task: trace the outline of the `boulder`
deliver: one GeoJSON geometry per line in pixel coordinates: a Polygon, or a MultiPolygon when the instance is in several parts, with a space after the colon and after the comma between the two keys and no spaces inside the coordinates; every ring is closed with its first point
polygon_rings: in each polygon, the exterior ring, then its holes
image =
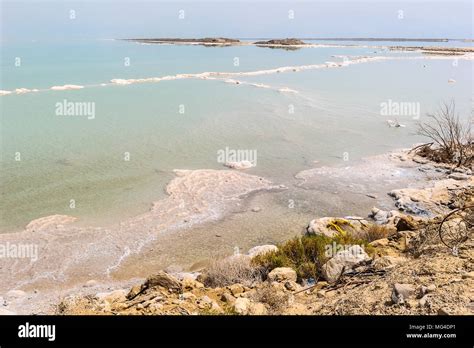
{"type": "Polygon", "coordinates": [[[241,297],[236,299],[233,306],[233,310],[238,314],[245,315],[249,313],[249,309],[251,302],[248,298],[245,298],[241,297]]]}
{"type": "Polygon", "coordinates": [[[221,301],[225,302],[229,304],[231,304],[235,303],[236,299],[235,297],[230,294],[226,292],[224,292],[221,297],[221,301]]]}
{"type": "Polygon", "coordinates": [[[149,277],[148,277],[142,287],[145,289],[154,287],[159,286],[163,287],[171,291],[182,292],[182,284],[174,277],[163,271],[161,271],[149,277]]]}
{"type": "Polygon", "coordinates": [[[330,283],[334,283],[340,276],[344,272],[350,271],[354,267],[362,262],[370,260],[370,258],[360,245],[353,245],[347,249],[337,252],[335,256],[333,257],[322,266],[322,274],[325,279],[330,283]]]}
{"type": "Polygon", "coordinates": [[[322,235],[332,237],[341,231],[348,232],[354,235],[356,235],[363,232],[364,226],[369,225],[369,222],[359,217],[335,218],[337,217],[322,217],[324,218],[312,219],[306,229],[307,234],[322,235]]]}
{"type": "Polygon", "coordinates": [[[142,286],[138,285],[134,285],[130,290],[128,294],[126,295],[127,299],[131,300],[132,299],[139,295],[142,291],[142,286]]]}
{"type": "Polygon", "coordinates": [[[268,314],[267,310],[264,304],[257,302],[259,303],[250,302],[249,309],[249,314],[254,315],[264,315],[268,314]]]}
{"type": "Polygon", "coordinates": [[[244,287],[240,284],[233,284],[228,287],[233,296],[236,296],[244,292],[245,291],[244,287]]]}
{"type": "Polygon", "coordinates": [[[393,285],[393,288],[391,296],[393,303],[398,304],[404,304],[406,300],[407,300],[414,296],[415,292],[415,287],[410,284],[405,284],[397,283],[393,285]]]}
{"type": "Polygon", "coordinates": [[[250,249],[247,253],[247,255],[253,258],[253,257],[264,254],[269,252],[278,251],[278,247],[277,246],[268,244],[269,245],[264,245],[256,246],[250,249]]]}
{"type": "Polygon", "coordinates": [[[297,276],[296,272],[292,268],[286,267],[280,267],[272,270],[268,275],[268,280],[271,281],[281,282],[284,281],[291,281],[296,282],[297,278],[297,276]]]}
{"type": "Polygon", "coordinates": [[[388,220],[393,217],[393,212],[389,211],[385,211],[380,209],[376,207],[373,207],[369,216],[371,218],[378,224],[386,224],[390,221],[388,220]]]}

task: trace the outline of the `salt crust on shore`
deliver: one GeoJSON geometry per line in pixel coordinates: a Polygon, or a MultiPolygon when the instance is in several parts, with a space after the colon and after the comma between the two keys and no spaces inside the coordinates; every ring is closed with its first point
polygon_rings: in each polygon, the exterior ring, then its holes
{"type": "Polygon", "coordinates": [[[34,263],[30,258],[0,258],[0,293],[23,287],[59,286],[59,283],[65,284],[71,281],[76,282],[86,279],[106,279],[128,256],[138,253],[159,234],[190,227],[194,224],[221,218],[246,195],[257,191],[278,188],[269,181],[260,177],[230,170],[175,170],[176,176],[166,187],[168,197],[153,203],[150,211],[108,227],[85,227],[74,224],[75,217],[63,215],[56,215],[39,218],[29,223],[23,231],[14,233],[0,234],[0,244],[37,245],[38,257],[34,263]]]}

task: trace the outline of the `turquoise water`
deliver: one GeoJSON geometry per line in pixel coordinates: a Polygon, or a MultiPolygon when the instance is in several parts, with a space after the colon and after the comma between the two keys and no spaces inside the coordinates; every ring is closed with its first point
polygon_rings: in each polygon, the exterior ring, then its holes
{"type": "Polygon", "coordinates": [[[73,42],[69,43],[32,43],[28,45],[6,45],[2,47],[2,77],[0,89],[37,88],[41,92],[1,96],[1,210],[0,232],[16,231],[33,219],[52,214],[67,214],[81,217],[83,223],[108,223],[146,211],[151,202],[163,197],[165,184],[173,178],[172,169],[225,168],[217,160],[217,151],[227,148],[257,150],[259,164],[246,172],[265,176],[279,183],[290,183],[297,172],[312,167],[317,160],[320,164],[342,164],[344,158],[353,161],[361,157],[411,145],[421,140],[416,134],[416,121],[410,116],[380,116],[380,103],[388,100],[420,103],[421,122],[426,113],[435,111],[439,103],[453,99],[462,115],[470,113],[472,100],[472,61],[459,60],[455,66],[452,60],[393,60],[364,63],[341,68],[311,70],[264,75],[235,77],[239,80],[267,84],[274,89],[232,84],[217,80],[186,79],[119,86],[113,85],[99,86],[113,79],[142,78],[211,71],[239,72],[340,61],[335,55],[365,56],[420,56],[412,52],[385,52],[368,48],[309,48],[292,51],[253,47],[221,47],[144,45],[119,41],[73,42]],[[95,104],[95,118],[56,115],[56,103],[65,101],[95,104]],[[45,90],[51,87],[65,84],[84,85],[84,89],[60,91],[45,90]],[[386,121],[396,117],[406,128],[389,128],[386,121]],[[292,88],[299,93],[281,93],[277,88],[292,88]],[[15,57],[21,57],[21,66],[14,67],[15,57]],[[75,201],[75,209],[70,207],[71,198],[75,201]],[[130,57],[130,66],[123,64],[130,57]],[[238,56],[239,66],[233,65],[238,56]]]}

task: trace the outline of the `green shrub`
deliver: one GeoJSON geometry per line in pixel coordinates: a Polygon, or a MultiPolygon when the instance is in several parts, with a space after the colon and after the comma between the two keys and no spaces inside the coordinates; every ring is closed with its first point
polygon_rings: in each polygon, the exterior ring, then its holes
{"type": "Polygon", "coordinates": [[[299,281],[310,278],[318,279],[321,276],[321,266],[331,257],[326,254],[327,249],[335,243],[337,245],[362,245],[369,255],[373,253],[374,249],[370,246],[366,240],[354,237],[349,233],[338,233],[331,237],[323,235],[305,235],[301,237],[296,237],[278,246],[278,250],[256,256],[252,260],[252,265],[259,267],[265,276],[273,269],[279,267],[289,267],[295,270],[299,281]]]}

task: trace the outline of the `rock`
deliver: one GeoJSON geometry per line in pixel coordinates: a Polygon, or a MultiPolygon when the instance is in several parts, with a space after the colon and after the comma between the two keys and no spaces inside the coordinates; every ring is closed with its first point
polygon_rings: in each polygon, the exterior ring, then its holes
{"type": "Polygon", "coordinates": [[[370,242],[369,244],[374,247],[385,247],[389,245],[389,240],[387,238],[383,238],[370,242]]]}
{"type": "Polygon", "coordinates": [[[467,273],[466,273],[462,275],[462,278],[465,279],[474,279],[474,271],[472,271],[467,273]]]}
{"type": "Polygon", "coordinates": [[[406,215],[401,215],[397,217],[395,224],[397,231],[413,231],[417,229],[418,228],[418,224],[414,219],[413,217],[406,215]]]}
{"type": "Polygon", "coordinates": [[[160,286],[172,291],[181,292],[182,290],[182,286],[180,282],[174,277],[170,275],[163,271],[159,271],[159,272],[147,278],[147,279],[143,285],[145,289],[155,287],[160,286]]]}
{"type": "Polygon", "coordinates": [[[255,207],[250,210],[253,212],[260,212],[261,210],[261,208],[259,207],[255,207]]]}
{"type": "Polygon", "coordinates": [[[209,297],[206,295],[205,295],[201,297],[199,301],[206,304],[212,304],[213,300],[209,297]]]}
{"type": "Polygon", "coordinates": [[[238,314],[245,315],[249,313],[249,309],[251,301],[247,298],[240,297],[242,298],[237,298],[233,306],[233,310],[238,314]]]}
{"type": "Polygon", "coordinates": [[[370,258],[360,245],[354,245],[345,250],[340,251],[322,266],[322,274],[324,278],[330,283],[334,283],[340,276],[343,272],[350,271],[354,267],[362,262],[370,260],[370,258]]]}
{"type": "Polygon", "coordinates": [[[277,246],[268,244],[269,245],[264,245],[256,246],[250,249],[247,253],[247,255],[253,258],[254,257],[258,255],[261,255],[269,252],[278,251],[278,247],[277,246]]]}
{"type": "Polygon", "coordinates": [[[431,284],[428,286],[421,286],[420,291],[420,295],[423,296],[426,294],[433,292],[436,290],[436,286],[435,284],[431,284]]]}
{"type": "Polygon", "coordinates": [[[224,166],[234,169],[236,169],[240,170],[247,169],[255,166],[254,165],[253,163],[247,160],[242,160],[244,161],[234,162],[226,162],[224,166]]]}
{"type": "Polygon", "coordinates": [[[428,295],[423,296],[419,301],[419,305],[422,307],[425,307],[428,303],[429,298],[428,295]]]}
{"type": "Polygon", "coordinates": [[[182,285],[183,289],[188,290],[199,289],[204,287],[204,285],[200,282],[196,280],[189,278],[184,278],[182,281],[182,285]]]}
{"type": "Polygon", "coordinates": [[[126,295],[127,299],[131,300],[131,299],[135,298],[138,294],[140,294],[142,290],[142,286],[138,285],[134,285],[130,290],[128,294],[126,295]]]}
{"type": "Polygon", "coordinates": [[[324,298],[326,295],[326,291],[324,290],[319,290],[317,293],[317,297],[324,298]]]}
{"type": "Polygon", "coordinates": [[[471,176],[467,174],[461,173],[459,173],[455,172],[448,175],[448,178],[456,180],[466,180],[470,179],[471,176]]]}
{"type": "Polygon", "coordinates": [[[409,299],[407,300],[406,301],[406,305],[410,308],[415,308],[419,306],[419,302],[417,300],[413,299],[409,299]]]}
{"type": "Polygon", "coordinates": [[[393,303],[398,304],[403,304],[407,300],[414,295],[415,291],[415,289],[412,285],[408,284],[404,284],[396,283],[393,287],[391,298],[392,298],[393,303]]]}
{"type": "Polygon", "coordinates": [[[94,296],[98,301],[102,302],[106,302],[110,304],[118,302],[122,302],[126,301],[127,297],[127,293],[125,290],[119,289],[121,290],[110,291],[112,292],[98,293],[94,296]]]}
{"type": "Polygon", "coordinates": [[[268,313],[268,312],[264,304],[262,303],[255,303],[251,302],[249,308],[249,314],[254,315],[267,315],[268,313]]]}
{"type": "Polygon", "coordinates": [[[0,308],[0,316],[7,315],[16,315],[16,313],[12,311],[8,310],[4,308],[0,308]]]}
{"type": "Polygon", "coordinates": [[[295,271],[291,268],[287,267],[280,267],[273,269],[268,275],[268,280],[271,281],[281,282],[282,281],[287,281],[287,280],[296,282],[297,278],[297,275],[295,271]]]}
{"type": "Polygon", "coordinates": [[[230,294],[226,292],[224,292],[221,297],[221,301],[225,302],[229,304],[231,304],[235,303],[236,299],[235,297],[230,294]]]}
{"type": "Polygon", "coordinates": [[[216,303],[218,302],[212,301],[210,311],[216,314],[220,314],[224,313],[223,309],[216,303]]]}
{"type": "Polygon", "coordinates": [[[439,315],[450,315],[450,314],[446,308],[440,308],[437,313],[439,315]]]}
{"type": "MultiPolygon", "coordinates": [[[[308,306],[301,303],[294,303],[294,304],[284,309],[282,313],[284,315],[309,315],[313,314],[313,312],[309,310],[308,306]]],[[[314,312],[315,313],[319,311],[318,309],[315,309],[314,312]]]]}
{"type": "Polygon", "coordinates": [[[236,296],[244,292],[245,291],[244,287],[240,284],[233,284],[228,287],[231,292],[233,296],[236,296]]]}
{"type": "Polygon", "coordinates": [[[192,294],[194,293],[188,292],[184,292],[184,293],[180,295],[180,299],[185,300],[187,300],[196,299],[196,295],[192,294]]]}
{"type": "Polygon", "coordinates": [[[12,299],[22,298],[26,296],[27,295],[26,292],[25,292],[21,290],[11,290],[6,293],[6,297],[12,299]]]}
{"type": "Polygon", "coordinates": [[[403,263],[403,262],[407,261],[406,258],[402,257],[388,256],[383,256],[374,260],[372,264],[375,269],[378,270],[384,270],[392,268],[399,264],[403,263]]]}
{"type": "Polygon", "coordinates": [[[393,213],[389,211],[385,211],[380,209],[376,207],[373,207],[369,216],[371,218],[377,223],[380,224],[387,224],[389,220],[393,215],[393,213]]]}
{"type": "Polygon", "coordinates": [[[286,281],[284,285],[287,290],[292,291],[296,291],[298,288],[298,284],[296,282],[290,281],[286,281]]]}
{"type": "Polygon", "coordinates": [[[96,280],[90,280],[86,282],[83,286],[84,287],[93,287],[99,284],[98,283],[96,280]]]}
{"type": "MultiPolygon", "coordinates": [[[[322,218],[314,219],[310,221],[309,225],[307,226],[306,231],[308,234],[323,235],[330,237],[332,237],[338,233],[337,228],[341,229],[345,231],[350,230],[348,231],[361,230],[362,226],[361,222],[357,220],[350,220],[342,218],[328,217],[324,217],[322,218]]],[[[364,223],[368,223],[367,221],[363,221],[364,223]]]]}

